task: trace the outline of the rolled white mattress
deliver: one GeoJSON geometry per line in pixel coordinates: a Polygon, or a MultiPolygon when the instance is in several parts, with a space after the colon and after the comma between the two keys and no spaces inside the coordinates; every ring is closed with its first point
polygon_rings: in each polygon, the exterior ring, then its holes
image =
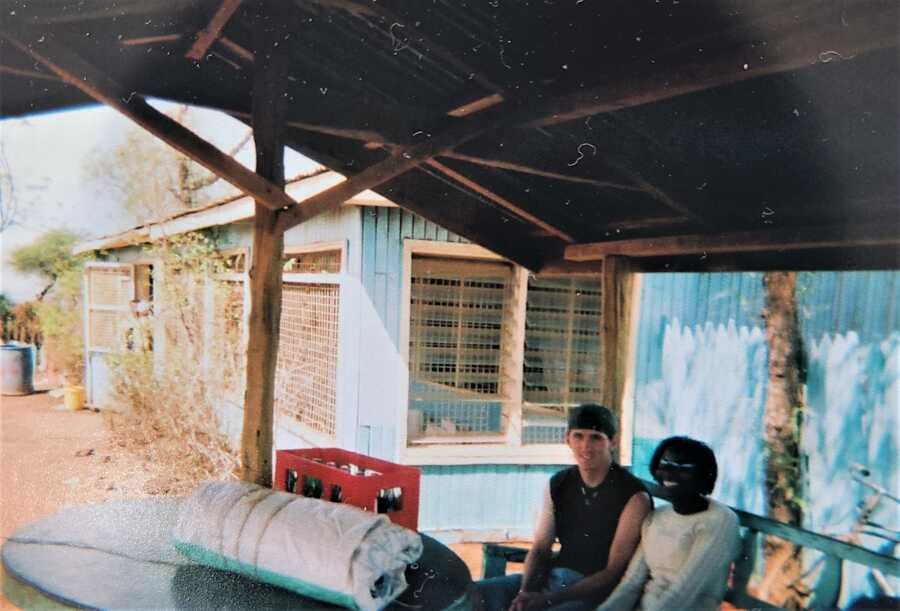
{"type": "Polygon", "coordinates": [[[175,547],[191,559],[205,565],[240,573],[312,598],[364,611],[382,609],[404,591],[407,585],[404,573],[407,565],[418,560],[422,552],[422,541],[417,533],[391,523],[386,516],[370,513],[352,506],[303,497],[242,482],[203,482],[182,506],[174,535],[175,547]]]}

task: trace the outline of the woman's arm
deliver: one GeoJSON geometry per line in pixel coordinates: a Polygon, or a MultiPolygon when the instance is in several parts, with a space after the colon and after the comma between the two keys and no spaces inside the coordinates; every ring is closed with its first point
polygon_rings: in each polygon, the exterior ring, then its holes
{"type": "MultiPolygon", "coordinates": [[[[643,543],[641,543],[635,552],[622,579],[607,599],[596,611],[624,611],[634,609],[641,595],[644,586],[649,576],[649,570],[645,561],[643,543]]],[[[647,522],[650,519],[648,515],[647,522]]]]}

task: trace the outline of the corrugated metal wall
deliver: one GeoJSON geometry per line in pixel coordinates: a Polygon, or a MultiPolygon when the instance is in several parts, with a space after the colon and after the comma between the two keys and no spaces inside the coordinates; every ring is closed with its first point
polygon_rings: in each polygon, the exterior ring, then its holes
{"type": "MultiPolygon", "coordinates": [[[[659,439],[672,434],[687,434],[704,440],[714,448],[721,466],[715,497],[756,513],[764,513],[762,418],[767,377],[764,326],[760,315],[763,305],[762,273],[736,274],[664,274],[643,276],[636,357],[634,464],[639,475],[649,477],[645,466],[659,439]]],[[[809,459],[806,528],[839,533],[851,527],[854,505],[867,491],[850,478],[850,465],[861,462],[872,471],[872,480],[898,495],[900,487],[896,465],[900,442],[900,272],[822,272],[797,274],[798,317],[808,362],[803,447],[809,459]]],[[[851,594],[866,592],[864,569],[853,566],[848,573],[851,594]]],[[[900,518],[895,506],[884,506],[876,520],[898,529],[900,518]]]]}

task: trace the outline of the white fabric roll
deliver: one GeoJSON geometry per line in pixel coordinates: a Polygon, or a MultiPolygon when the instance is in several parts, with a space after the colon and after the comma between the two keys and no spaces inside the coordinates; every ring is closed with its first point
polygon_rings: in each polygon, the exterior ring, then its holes
{"type": "Polygon", "coordinates": [[[203,482],[182,506],[174,536],[176,547],[191,558],[204,564],[238,572],[323,600],[368,611],[383,608],[404,591],[407,585],[404,574],[407,565],[422,556],[422,542],[417,532],[392,524],[386,516],[370,513],[352,506],[312,499],[241,482],[203,482]]]}

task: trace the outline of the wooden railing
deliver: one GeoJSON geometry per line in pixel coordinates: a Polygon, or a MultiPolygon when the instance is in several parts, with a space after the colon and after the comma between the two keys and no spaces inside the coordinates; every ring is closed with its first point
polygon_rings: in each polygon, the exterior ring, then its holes
{"type": "MultiPolygon", "coordinates": [[[[759,547],[758,540],[760,533],[776,536],[801,546],[823,552],[827,557],[824,567],[825,574],[818,579],[811,600],[810,607],[833,607],[840,593],[840,571],[833,571],[834,566],[840,568],[840,562],[844,560],[876,569],[887,575],[900,576],[900,560],[894,557],[878,553],[840,540],[788,525],[735,508],[743,530],[741,541],[742,548],[736,559],[731,585],[724,599],[738,608],[751,609],[779,609],[779,607],[753,597],[748,593],[747,588],[755,566],[759,547]]],[[[523,562],[527,549],[486,542],[483,546],[483,578],[505,575],[507,562],[523,562]]],[[[655,498],[669,499],[665,489],[654,483],[645,480],[644,484],[655,498]]]]}

